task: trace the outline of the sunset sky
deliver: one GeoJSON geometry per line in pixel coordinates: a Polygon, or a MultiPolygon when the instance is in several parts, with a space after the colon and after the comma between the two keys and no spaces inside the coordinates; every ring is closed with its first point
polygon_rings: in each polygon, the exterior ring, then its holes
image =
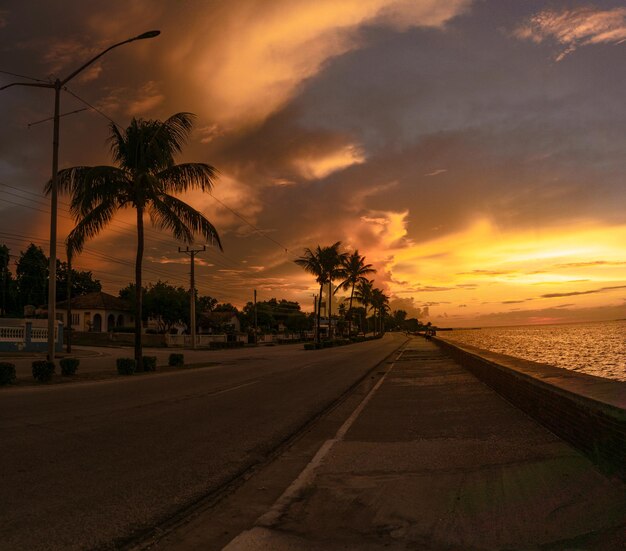
{"type": "MultiPolygon", "coordinates": [[[[39,78],[64,77],[105,47],[153,28],[162,31],[158,38],[128,44],[109,53],[74,81],[62,96],[62,114],[86,107],[76,96],[98,108],[102,114],[87,110],[62,118],[60,167],[112,163],[106,144],[109,118],[125,128],[132,117],[164,119],[179,110],[197,114],[195,130],[179,161],[209,162],[222,173],[212,196],[192,193],[185,198],[213,222],[223,239],[224,254],[213,248],[198,256],[196,275],[199,292],[242,307],[257,288],[260,301],[273,297],[297,300],[309,311],[318,285],[292,261],[306,248],[341,241],[347,250],[358,249],[378,270],[375,283],[392,297],[390,306],[441,326],[477,326],[626,319],[626,8],[621,1],[445,0],[110,0],[106,2],[10,0],[0,6],[0,70],[39,78]]],[[[27,126],[53,115],[52,90],[14,87],[0,92],[0,239],[16,256],[32,241],[48,249],[49,205],[41,191],[51,172],[51,122],[27,126]]],[[[75,260],[78,268],[91,269],[113,295],[132,280],[135,249],[132,211],[126,211],[75,260]]],[[[146,246],[144,279],[188,286],[189,258],[177,252],[180,244],[165,234],[150,230],[146,246]]],[[[74,227],[61,196],[59,241],[74,227]]],[[[21,79],[0,73],[0,86],[21,79]]]]}

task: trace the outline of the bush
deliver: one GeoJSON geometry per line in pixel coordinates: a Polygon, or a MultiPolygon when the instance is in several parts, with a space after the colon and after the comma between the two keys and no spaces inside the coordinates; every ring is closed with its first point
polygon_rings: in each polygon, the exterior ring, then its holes
{"type": "Polygon", "coordinates": [[[63,376],[73,376],[76,372],[80,362],[80,360],[76,358],[64,358],[60,360],[61,372],[63,376]]]}
{"type": "Polygon", "coordinates": [[[169,357],[168,364],[169,366],[174,367],[183,367],[184,365],[184,354],[180,353],[171,353],[169,357]]]}
{"type": "Polygon", "coordinates": [[[15,364],[7,362],[0,362],[0,385],[5,385],[13,383],[16,379],[16,375],[15,364]]]}
{"type": "Polygon", "coordinates": [[[55,366],[54,362],[49,361],[45,360],[38,360],[33,362],[32,363],[32,372],[34,379],[40,382],[47,382],[51,380],[52,376],[55,371],[55,366]]]}
{"type": "Polygon", "coordinates": [[[306,342],[304,345],[304,349],[307,350],[315,350],[321,348],[321,344],[319,347],[317,343],[313,342],[306,342]]]}
{"type": "Polygon", "coordinates": [[[136,362],[134,358],[117,358],[116,362],[118,374],[123,375],[132,375],[136,370],[136,362]]]}
{"type": "Polygon", "coordinates": [[[152,371],[156,371],[157,363],[157,358],[154,356],[143,356],[142,359],[142,363],[143,371],[147,372],[152,371]]]}

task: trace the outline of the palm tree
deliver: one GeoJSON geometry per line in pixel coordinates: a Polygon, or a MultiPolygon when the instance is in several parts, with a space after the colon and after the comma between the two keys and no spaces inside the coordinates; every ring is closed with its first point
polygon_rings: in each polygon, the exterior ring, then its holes
{"type": "MultiPolygon", "coordinates": [[[[365,324],[367,324],[367,315],[368,309],[372,301],[373,281],[365,279],[356,283],[354,297],[362,304],[365,310],[365,324]]],[[[367,326],[364,328],[367,329],[367,326]]]]}
{"type": "Polygon", "coordinates": [[[384,312],[388,309],[387,305],[389,301],[389,299],[384,293],[381,289],[375,288],[377,289],[373,289],[372,294],[371,304],[374,309],[375,313],[374,315],[375,319],[375,333],[377,324],[379,331],[381,333],[383,332],[382,323],[384,312]]]}
{"type": "MultiPolygon", "coordinates": [[[[342,242],[337,242],[330,246],[320,247],[319,244],[315,250],[306,248],[303,255],[294,261],[306,271],[315,276],[317,282],[320,286],[320,290],[318,298],[316,333],[316,340],[319,344],[320,339],[321,309],[323,288],[326,283],[332,283],[333,280],[344,276],[341,268],[342,260],[347,253],[340,253],[339,248],[342,242]]],[[[329,331],[330,329],[330,308],[329,310],[329,331]]]]}
{"type": "MultiPolygon", "coordinates": [[[[59,191],[71,195],[71,212],[77,224],[68,237],[68,245],[71,253],[82,251],[86,239],[94,237],[106,227],[118,210],[130,208],[136,209],[137,241],[135,268],[136,317],[135,322],[135,359],[139,368],[142,364],[141,330],[142,326],[142,263],[144,248],[144,214],[148,212],[152,224],[159,229],[169,230],[175,238],[186,243],[193,243],[194,234],[200,234],[205,240],[216,243],[221,250],[222,246],[216,229],[201,213],[174,195],[193,189],[210,192],[217,176],[217,170],[208,164],[200,163],[175,164],[174,156],[180,152],[191,131],[194,114],[181,112],[173,115],[164,121],[156,120],[133,119],[126,131],[120,131],[115,124],[111,124],[109,142],[113,158],[118,166],[78,166],[60,171],[58,178],[59,191]]],[[[50,191],[50,181],[45,190],[50,191]]]]}
{"type": "MultiPolygon", "coordinates": [[[[332,334],[332,327],[331,323],[332,313],[332,298],[333,296],[339,288],[338,286],[333,293],[332,282],[338,279],[346,278],[346,274],[344,266],[348,255],[346,252],[339,252],[338,248],[335,248],[334,253],[328,255],[328,263],[326,266],[328,270],[328,282],[329,286],[328,301],[329,338],[332,334]]],[[[336,245],[339,246],[340,242],[337,242],[336,245]]]]}
{"type": "Polygon", "coordinates": [[[346,273],[346,277],[339,287],[345,290],[350,289],[350,294],[348,310],[348,335],[352,334],[351,333],[352,305],[355,291],[355,287],[358,283],[367,281],[366,275],[377,272],[370,264],[365,264],[365,257],[360,255],[357,249],[351,255],[347,256],[343,263],[343,267],[346,273]]]}

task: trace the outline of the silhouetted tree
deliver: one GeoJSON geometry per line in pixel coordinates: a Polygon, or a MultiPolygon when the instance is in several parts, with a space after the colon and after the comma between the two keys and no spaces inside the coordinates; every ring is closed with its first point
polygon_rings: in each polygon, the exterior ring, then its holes
{"type": "MultiPolygon", "coordinates": [[[[343,275],[341,268],[342,258],[345,257],[345,253],[340,253],[339,248],[342,242],[337,242],[330,246],[324,247],[319,246],[314,250],[306,248],[303,255],[294,261],[306,271],[314,276],[320,287],[317,312],[316,337],[318,343],[320,340],[320,327],[322,296],[324,285],[343,275]]],[[[330,322],[330,311],[329,313],[329,324],[330,322]]]]}
{"type": "Polygon", "coordinates": [[[352,310],[355,288],[358,283],[367,281],[366,275],[377,272],[370,264],[365,264],[365,257],[360,255],[357,249],[343,260],[343,266],[345,273],[345,279],[338,287],[346,290],[350,289],[349,303],[347,316],[348,322],[348,334],[351,333],[352,310]]]}
{"type": "Polygon", "coordinates": [[[41,248],[31,243],[25,251],[21,253],[16,265],[16,277],[18,296],[18,304],[21,309],[27,305],[41,306],[47,303],[47,297],[48,261],[46,256],[41,248]]]}
{"type": "MultiPolygon", "coordinates": [[[[110,222],[118,210],[132,208],[136,211],[137,243],[135,267],[135,359],[140,366],[142,359],[142,264],[144,248],[144,214],[148,213],[152,222],[158,229],[171,231],[175,238],[191,244],[195,233],[199,234],[206,240],[221,245],[217,231],[205,216],[175,196],[195,188],[208,192],[212,189],[216,176],[216,169],[205,163],[175,164],[174,158],[190,135],[194,115],[187,113],[177,113],[164,121],[156,120],[133,119],[126,131],[120,131],[115,124],[111,123],[109,143],[114,160],[118,166],[79,166],[60,171],[58,178],[59,191],[71,195],[71,212],[77,224],[68,237],[68,246],[72,252],[81,252],[86,240],[99,234],[110,222]]],[[[51,183],[46,187],[49,192],[51,183]]]]}
{"type": "MultiPolygon", "coordinates": [[[[355,293],[354,297],[361,303],[364,309],[363,321],[367,326],[367,314],[369,307],[372,303],[373,281],[371,280],[363,280],[358,282],[355,289],[355,293]]],[[[369,328],[365,327],[364,332],[369,328]]]]}

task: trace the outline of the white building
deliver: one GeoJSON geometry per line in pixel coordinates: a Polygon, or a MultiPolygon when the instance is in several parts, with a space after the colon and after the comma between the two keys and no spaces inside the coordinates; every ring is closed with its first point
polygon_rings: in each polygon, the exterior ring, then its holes
{"type": "MultiPolygon", "coordinates": [[[[127,301],[104,292],[95,292],[71,298],[72,329],[75,331],[106,332],[112,331],[114,327],[133,326],[134,318],[131,314],[131,307],[127,301]]],[[[67,326],[65,318],[67,314],[67,301],[56,303],[57,318],[67,326]]]]}

